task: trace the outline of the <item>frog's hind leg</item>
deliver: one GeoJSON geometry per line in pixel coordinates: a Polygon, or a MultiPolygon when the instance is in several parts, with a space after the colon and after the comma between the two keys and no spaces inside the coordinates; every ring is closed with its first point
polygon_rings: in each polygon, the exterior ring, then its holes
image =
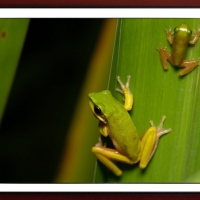
{"type": "Polygon", "coordinates": [[[139,165],[141,169],[147,168],[146,167],[151,159],[153,155],[154,154],[158,144],[159,138],[163,135],[169,132],[171,132],[172,129],[167,129],[167,130],[163,128],[163,125],[164,121],[166,118],[167,117],[163,116],[161,121],[158,127],[155,127],[152,120],[150,122],[151,126],[145,133],[142,137],[141,140],[141,154],[140,163],[139,165]]]}
{"type": "Polygon", "coordinates": [[[104,147],[102,147],[98,145],[99,146],[94,146],[92,149],[92,151],[95,155],[99,161],[100,161],[109,169],[117,176],[119,176],[123,173],[122,172],[116,165],[112,160],[113,160],[129,164],[133,164],[133,162],[127,157],[123,155],[119,152],[117,150],[104,147]]]}
{"type": "Polygon", "coordinates": [[[162,64],[163,67],[166,71],[168,69],[168,65],[167,60],[173,65],[173,60],[171,55],[167,50],[167,48],[165,48],[161,47],[156,49],[159,51],[160,57],[162,64]]]}
{"type": "Polygon", "coordinates": [[[182,76],[192,71],[195,67],[199,65],[198,62],[199,64],[199,59],[197,60],[193,60],[187,61],[189,60],[184,60],[179,67],[184,67],[184,69],[179,72],[180,76],[182,76]]]}

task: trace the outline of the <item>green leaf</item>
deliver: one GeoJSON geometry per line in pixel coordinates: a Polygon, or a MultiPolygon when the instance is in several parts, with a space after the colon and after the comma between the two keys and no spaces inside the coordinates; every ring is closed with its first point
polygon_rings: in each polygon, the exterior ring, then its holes
{"type": "MultiPolygon", "coordinates": [[[[122,176],[118,178],[105,168],[104,174],[108,182],[182,182],[187,179],[190,175],[200,170],[200,161],[199,157],[200,151],[200,85],[199,81],[200,69],[199,65],[190,73],[182,77],[179,76],[180,69],[176,69],[168,63],[169,68],[165,71],[162,66],[158,51],[156,49],[162,44],[163,47],[167,47],[170,52],[172,47],[167,40],[164,29],[174,28],[184,22],[188,24],[191,29],[199,30],[200,19],[120,19],[118,23],[110,79],[110,84],[109,88],[117,99],[122,102],[122,96],[115,91],[115,87],[119,87],[116,80],[116,76],[120,75],[122,81],[125,82],[127,75],[131,75],[131,82],[130,87],[134,97],[134,105],[130,114],[136,126],[140,137],[150,127],[149,121],[153,120],[155,125],[159,124],[162,116],[166,115],[166,120],[164,124],[164,129],[172,128],[172,132],[165,135],[160,138],[157,149],[147,168],[143,170],[139,168],[138,163],[132,166],[128,166],[124,164],[117,164],[123,171],[122,176]]],[[[186,60],[197,59],[200,55],[200,40],[193,46],[188,46],[186,60]]]]}
{"type": "Polygon", "coordinates": [[[11,87],[13,80],[20,56],[23,45],[27,30],[29,22],[29,19],[0,19],[0,73],[0,97],[1,95],[0,102],[0,121],[1,123],[3,113],[5,108],[8,97],[11,87]]]}

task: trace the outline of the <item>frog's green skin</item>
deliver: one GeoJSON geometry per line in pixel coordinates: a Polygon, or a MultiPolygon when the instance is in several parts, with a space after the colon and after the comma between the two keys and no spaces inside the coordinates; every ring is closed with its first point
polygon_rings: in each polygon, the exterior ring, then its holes
{"type": "Polygon", "coordinates": [[[181,76],[186,74],[192,71],[198,64],[198,60],[184,60],[184,59],[186,55],[188,44],[194,44],[197,42],[198,38],[200,35],[200,28],[197,33],[196,32],[191,40],[192,31],[189,28],[187,24],[183,23],[182,24],[174,29],[174,33],[171,32],[171,28],[168,30],[166,30],[167,36],[167,38],[170,44],[172,44],[172,50],[171,54],[165,49],[167,48],[157,48],[160,54],[160,56],[162,63],[164,69],[168,69],[167,60],[174,66],[177,67],[184,67],[184,68],[180,73],[181,76]]]}
{"type": "Polygon", "coordinates": [[[136,129],[136,128],[127,110],[131,110],[133,102],[133,97],[131,92],[129,88],[130,76],[128,76],[126,86],[121,82],[119,76],[117,79],[123,91],[117,89],[124,94],[125,98],[125,104],[123,105],[114,98],[109,90],[104,90],[101,92],[95,93],[91,93],[88,95],[89,99],[89,104],[92,111],[96,118],[99,119],[99,129],[100,133],[104,136],[110,136],[111,139],[116,149],[111,149],[106,147],[102,145],[101,141],[92,148],[92,151],[100,161],[118,176],[122,175],[122,171],[111,161],[114,160],[122,162],[129,164],[133,164],[140,161],[140,168],[145,168],[150,160],[155,151],[160,136],[171,131],[172,129],[164,130],[162,126],[165,119],[164,115],[160,124],[157,128],[154,126],[152,121],[150,120],[151,126],[140,139],[136,129]]]}

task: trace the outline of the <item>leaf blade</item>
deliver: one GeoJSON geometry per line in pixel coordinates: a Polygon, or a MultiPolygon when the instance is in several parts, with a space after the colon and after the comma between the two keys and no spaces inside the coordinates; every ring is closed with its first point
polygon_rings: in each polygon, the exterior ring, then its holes
{"type": "Polygon", "coordinates": [[[0,110],[0,121],[1,123],[3,113],[6,105],[6,103],[9,93],[13,80],[14,76],[18,63],[22,49],[29,22],[29,19],[0,19],[0,53],[1,51],[0,58],[0,89],[1,93],[0,110]]]}
{"type": "MultiPolygon", "coordinates": [[[[171,27],[175,27],[184,22],[188,23],[189,27],[196,30],[198,29],[199,19],[121,19],[118,23],[118,28],[116,38],[110,82],[110,89],[116,98],[121,102],[121,96],[115,92],[116,83],[115,76],[120,75],[124,83],[128,74],[132,76],[130,87],[134,96],[134,105],[133,109],[130,113],[137,128],[140,136],[144,133],[149,126],[149,120],[151,119],[158,125],[163,114],[167,116],[164,128],[172,128],[172,132],[162,136],[159,142],[157,151],[150,162],[146,169],[142,171],[139,167],[128,167],[120,179],[108,174],[108,182],[181,182],[200,168],[200,162],[198,158],[200,151],[199,138],[200,126],[198,125],[200,118],[199,106],[200,96],[199,76],[200,70],[198,66],[190,73],[183,77],[179,77],[179,69],[176,69],[169,64],[169,68],[166,72],[162,67],[159,55],[156,49],[162,42],[162,46],[167,46],[170,52],[171,48],[166,38],[165,29],[171,27]]],[[[188,47],[186,59],[198,58],[200,50],[200,41],[193,47],[188,47]]],[[[127,168],[122,165],[122,168],[127,168]]]]}

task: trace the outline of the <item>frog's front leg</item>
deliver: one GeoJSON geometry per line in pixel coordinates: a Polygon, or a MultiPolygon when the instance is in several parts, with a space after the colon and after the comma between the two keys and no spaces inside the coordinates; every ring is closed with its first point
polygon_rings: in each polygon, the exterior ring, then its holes
{"type": "Polygon", "coordinates": [[[119,76],[116,77],[118,78],[116,78],[121,87],[122,90],[118,89],[117,87],[116,90],[117,91],[123,94],[124,96],[124,102],[125,100],[124,106],[127,111],[130,111],[132,109],[133,101],[133,96],[131,92],[129,87],[130,81],[131,76],[129,74],[127,77],[127,81],[125,85],[122,83],[119,76]]]}
{"type": "Polygon", "coordinates": [[[151,159],[153,155],[154,154],[158,144],[159,139],[162,135],[172,131],[172,129],[171,128],[166,130],[164,129],[163,128],[163,123],[166,118],[167,117],[163,116],[160,124],[157,128],[154,126],[153,121],[150,121],[151,126],[144,134],[141,138],[141,152],[140,165],[139,163],[140,168],[144,169],[147,165],[151,159]]]}
{"type": "MultiPolygon", "coordinates": [[[[167,48],[159,47],[161,48],[157,48],[157,49],[159,52],[161,61],[164,69],[166,70],[168,69],[168,65],[167,60],[173,65],[174,65],[173,59],[171,54],[167,51],[167,48]]],[[[167,39],[172,46],[173,42],[173,34],[171,28],[167,29],[165,29],[167,37],[167,39]]]]}
{"type": "Polygon", "coordinates": [[[189,42],[189,44],[193,44],[192,45],[196,43],[198,39],[198,38],[200,35],[200,30],[199,28],[197,32],[194,31],[193,37],[189,42]]]}
{"type": "Polygon", "coordinates": [[[172,33],[172,28],[170,27],[169,29],[165,29],[167,37],[167,39],[171,45],[173,42],[173,37],[174,33],[172,33]]]}

